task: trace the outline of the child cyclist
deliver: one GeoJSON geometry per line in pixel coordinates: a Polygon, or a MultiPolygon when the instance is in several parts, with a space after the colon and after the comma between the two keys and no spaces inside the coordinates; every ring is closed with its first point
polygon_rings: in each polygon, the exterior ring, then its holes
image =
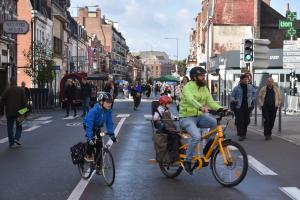
{"type": "MultiPolygon", "coordinates": [[[[92,109],[87,113],[83,120],[83,124],[86,134],[88,146],[87,149],[85,160],[89,162],[93,162],[94,161],[93,154],[93,150],[95,142],[94,141],[95,131],[100,129],[101,128],[105,125],[107,130],[107,134],[113,142],[117,141],[115,136],[114,131],[111,106],[113,101],[113,98],[111,94],[107,92],[101,92],[98,97],[98,102],[100,103],[96,103],[92,109]]],[[[100,150],[101,146],[96,145],[96,154],[101,151],[100,150]]]]}

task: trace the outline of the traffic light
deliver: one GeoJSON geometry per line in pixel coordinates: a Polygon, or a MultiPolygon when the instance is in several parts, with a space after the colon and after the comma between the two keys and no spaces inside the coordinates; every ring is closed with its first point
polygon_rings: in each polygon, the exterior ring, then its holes
{"type": "Polygon", "coordinates": [[[243,46],[243,59],[245,63],[248,63],[253,62],[254,55],[253,52],[254,52],[253,49],[254,51],[253,39],[244,39],[243,46]]]}

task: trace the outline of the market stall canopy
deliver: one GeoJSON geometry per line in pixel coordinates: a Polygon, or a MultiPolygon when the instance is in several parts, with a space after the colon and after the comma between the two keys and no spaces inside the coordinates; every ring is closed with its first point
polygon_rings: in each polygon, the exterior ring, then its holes
{"type": "Polygon", "coordinates": [[[164,75],[166,76],[162,76],[158,78],[154,79],[154,80],[164,82],[178,82],[181,80],[179,79],[181,78],[170,75],[164,75]]]}

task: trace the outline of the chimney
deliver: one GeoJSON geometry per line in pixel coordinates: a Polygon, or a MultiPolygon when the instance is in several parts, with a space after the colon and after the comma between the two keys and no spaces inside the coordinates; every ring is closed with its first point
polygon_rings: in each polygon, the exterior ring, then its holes
{"type": "Polygon", "coordinates": [[[290,12],[289,5],[289,3],[287,3],[286,6],[286,13],[290,12]]]}

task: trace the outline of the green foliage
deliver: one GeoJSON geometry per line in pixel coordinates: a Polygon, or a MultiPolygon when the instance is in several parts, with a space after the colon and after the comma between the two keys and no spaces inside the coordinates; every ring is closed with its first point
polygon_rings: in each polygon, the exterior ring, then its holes
{"type": "Polygon", "coordinates": [[[175,65],[177,64],[178,68],[178,74],[181,76],[185,76],[186,72],[186,68],[187,70],[186,65],[186,59],[182,60],[176,61],[173,61],[174,66],[175,65]]]}
{"type": "Polygon", "coordinates": [[[37,87],[42,88],[43,88],[50,85],[54,78],[53,66],[55,64],[53,60],[53,53],[51,47],[47,42],[44,43],[39,43],[32,46],[30,48],[28,51],[24,50],[23,54],[26,60],[25,71],[26,74],[32,78],[34,84],[39,86],[37,87]]]}

